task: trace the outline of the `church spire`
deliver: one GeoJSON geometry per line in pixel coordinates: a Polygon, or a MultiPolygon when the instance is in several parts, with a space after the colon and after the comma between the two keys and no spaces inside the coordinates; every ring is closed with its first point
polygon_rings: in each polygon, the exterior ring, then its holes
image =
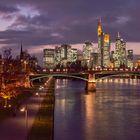
{"type": "Polygon", "coordinates": [[[23,51],[22,44],[22,40],[21,42],[21,46],[20,55],[20,59],[23,59],[23,51]]]}

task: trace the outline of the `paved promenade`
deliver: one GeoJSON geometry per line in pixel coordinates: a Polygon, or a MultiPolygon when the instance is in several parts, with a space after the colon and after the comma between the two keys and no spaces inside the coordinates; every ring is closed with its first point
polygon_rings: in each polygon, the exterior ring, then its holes
{"type": "Polygon", "coordinates": [[[16,117],[11,116],[11,117],[7,119],[3,122],[0,125],[0,140],[26,140],[27,134],[31,128],[32,125],[34,121],[36,115],[39,109],[40,105],[43,100],[43,98],[45,95],[45,93],[42,93],[40,94],[44,96],[41,96],[41,97],[34,95],[29,99],[28,99],[24,105],[21,106],[26,106],[27,104],[28,113],[27,111],[28,117],[27,117],[28,119],[27,120],[28,124],[27,122],[28,129],[26,126],[25,112],[22,112],[18,111],[16,117]]]}

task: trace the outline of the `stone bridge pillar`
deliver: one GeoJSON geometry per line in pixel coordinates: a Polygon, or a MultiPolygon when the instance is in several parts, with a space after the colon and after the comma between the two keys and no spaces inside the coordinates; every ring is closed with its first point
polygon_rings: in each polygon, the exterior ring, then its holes
{"type": "Polygon", "coordinates": [[[95,74],[89,74],[88,77],[88,82],[87,80],[85,90],[90,91],[96,91],[96,87],[95,74]]]}

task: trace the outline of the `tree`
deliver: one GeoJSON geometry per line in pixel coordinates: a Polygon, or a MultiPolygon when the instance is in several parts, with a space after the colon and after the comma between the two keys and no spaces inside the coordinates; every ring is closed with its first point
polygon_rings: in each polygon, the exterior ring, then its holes
{"type": "Polygon", "coordinates": [[[11,54],[12,49],[8,48],[5,48],[3,51],[3,59],[4,61],[3,70],[6,74],[7,73],[11,70],[11,65],[13,61],[12,56],[12,52],[11,54]]]}
{"type": "Polygon", "coordinates": [[[10,48],[5,48],[3,51],[3,56],[4,60],[11,60],[12,58],[12,54],[11,53],[12,49],[10,48]]]}

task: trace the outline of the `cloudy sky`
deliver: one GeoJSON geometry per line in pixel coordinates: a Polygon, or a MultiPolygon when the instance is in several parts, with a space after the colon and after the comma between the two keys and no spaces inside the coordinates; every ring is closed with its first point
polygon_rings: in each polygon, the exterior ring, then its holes
{"type": "Polygon", "coordinates": [[[42,48],[46,48],[50,44],[59,44],[63,43],[74,44],[80,44],[88,40],[97,43],[97,37],[96,32],[98,19],[102,17],[102,23],[104,31],[111,35],[111,41],[114,42],[118,31],[127,43],[129,48],[133,49],[135,54],[140,54],[140,6],[140,0],[0,0],[0,46],[1,50],[5,47],[11,47],[15,53],[19,53],[20,46],[20,42],[23,42],[24,49],[28,49],[30,53],[38,55],[38,54],[42,53],[42,48]]]}

